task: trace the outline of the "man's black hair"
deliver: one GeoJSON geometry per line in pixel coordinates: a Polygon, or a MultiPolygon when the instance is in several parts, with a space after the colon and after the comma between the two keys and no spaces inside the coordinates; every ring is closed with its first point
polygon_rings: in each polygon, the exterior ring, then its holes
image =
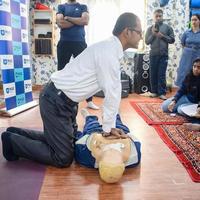
{"type": "Polygon", "coordinates": [[[125,13],[124,13],[119,16],[117,20],[112,33],[114,33],[112,34],[116,36],[120,35],[125,28],[133,28],[137,25],[136,23],[138,18],[135,14],[131,13],[127,13],[129,12],[125,13]]]}
{"type": "Polygon", "coordinates": [[[155,13],[159,13],[163,14],[163,10],[162,9],[158,9],[154,11],[154,15],[155,13]]]}
{"type": "Polygon", "coordinates": [[[193,64],[199,62],[200,62],[200,57],[196,58],[193,62],[193,64]]]}

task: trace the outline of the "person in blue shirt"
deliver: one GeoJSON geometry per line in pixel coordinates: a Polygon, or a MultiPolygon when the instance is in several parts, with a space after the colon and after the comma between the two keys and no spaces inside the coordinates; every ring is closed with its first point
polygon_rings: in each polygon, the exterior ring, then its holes
{"type": "Polygon", "coordinates": [[[192,64],[194,60],[198,57],[200,57],[200,16],[196,14],[193,14],[191,18],[191,29],[186,30],[183,35],[181,41],[182,47],[183,45],[183,50],[179,65],[178,69],[177,70],[177,78],[175,82],[175,84],[179,87],[181,87],[183,81],[186,76],[192,68],[192,64]]]}
{"type": "Polygon", "coordinates": [[[114,183],[119,181],[123,174],[125,167],[133,167],[137,166],[140,162],[141,158],[141,151],[140,153],[141,144],[133,134],[131,134],[127,126],[122,123],[119,113],[116,117],[116,128],[121,129],[126,135],[119,139],[113,136],[109,136],[105,137],[101,134],[103,130],[102,131],[102,127],[98,121],[98,117],[94,115],[90,115],[86,109],[82,109],[81,112],[85,119],[85,123],[84,127],[83,132],[77,132],[75,136],[76,140],[75,145],[75,158],[76,162],[84,166],[91,168],[98,168],[100,176],[102,180],[108,183],[114,183]]]}
{"type": "MultiPolygon", "coordinates": [[[[67,3],[58,5],[58,11],[56,15],[56,22],[58,26],[60,29],[60,39],[57,45],[58,70],[62,70],[65,66],[70,60],[70,59],[73,55],[74,58],[80,54],[87,46],[85,39],[85,30],[83,26],[88,25],[89,19],[88,9],[86,5],[76,2],[76,0],[68,0],[68,2],[67,3]]],[[[100,108],[92,102],[92,97],[91,97],[87,99],[86,99],[89,108],[96,110],[100,108]]]]}
{"type": "Polygon", "coordinates": [[[192,104],[196,104],[200,102],[200,58],[197,58],[193,63],[193,67],[189,74],[187,75],[180,88],[175,95],[175,96],[170,98],[163,102],[162,106],[162,110],[165,112],[171,112],[175,113],[177,112],[182,115],[184,115],[184,113],[182,111],[182,107],[188,105],[192,104]]]}

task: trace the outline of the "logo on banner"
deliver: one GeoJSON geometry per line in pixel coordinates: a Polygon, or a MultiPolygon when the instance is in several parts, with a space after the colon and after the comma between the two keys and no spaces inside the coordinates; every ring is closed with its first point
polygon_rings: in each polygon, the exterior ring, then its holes
{"type": "Polygon", "coordinates": [[[25,4],[21,4],[20,2],[20,15],[24,17],[28,16],[27,15],[27,6],[25,4]]]}
{"type": "Polygon", "coordinates": [[[0,25],[0,40],[6,40],[11,41],[12,39],[12,34],[11,27],[7,26],[0,25]]]}
{"type": "Polygon", "coordinates": [[[23,81],[24,79],[24,77],[23,68],[18,68],[14,69],[15,78],[15,82],[23,81]]]}
{"type": "Polygon", "coordinates": [[[14,67],[13,56],[11,55],[0,55],[0,65],[2,70],[5,69],[13,69],[14,67]]]}
{"type": "Polygon", "coordinates": [[[3,86],[5,99],[6,98],[12,97],[16,95],[16,92],[15,83],[7,83],[9,84],[4,84],[3,86]]]}
{"type": "Polygon", "coordinates": [[[3,11],[10,12],[11,11],[10,6],[10,1],[6,0],[0,0],[0,10],[3,11]]]}
{"type": "Polygon", "coordinates": [[[16,55],[22,55],[22,43],[20,42],[13,42],[13,54],[16,55]]]}
{"type": "Polygon", "coordinates": [[[17,106],[18,106],[22,105],[26,103],[25,96],[25,94],[19,94],[21,95],[16,95],[16,102],[17,106]]]}
{"type": "Polygon", "coordinates": [[[21,17],[17,15],[12,14],[11,17],[11,23],[13,28],[16,28],[21,29],[21,17]]]}
{"type": "Polygon", "coordinates": [[[21,30],[21,41],[27,43],[28,43],[28,34],[27,30],[21,30]]]}
{"type": "Polygon", "coordinates": [[[24,87],[25,93],[31,92],[32,90],[32,85],[31,80],[25,80],[24,83],[24,87]]]}
{"type": "Polygon", "coordinates": [[[30,56],[28,55],[24,55],[22,56],[23,62],[23,67],[26,68],[30,68],[30,56]]]}

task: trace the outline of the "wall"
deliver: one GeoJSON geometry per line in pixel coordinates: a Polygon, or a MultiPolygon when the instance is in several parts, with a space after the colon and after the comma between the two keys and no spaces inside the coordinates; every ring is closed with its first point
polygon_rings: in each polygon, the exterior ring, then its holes
{"type": "MultiPolygon", "coordinates": [[[[33,53],[34,49],[34,41],[33,34],[31,34],[30,41],[32,53],[32,80],[33,84],[42,85],[48,81],[51,75],[57,69],[57,65],[56,46],[59,39],[59,30],[57,26],[54,21],[54,37],[53,52],[53,56],[40,56],[36,55],[33,53]]],[[[33,17],[34,5],[35,1],[31,0],[30,11],[30,27],[31,31],[29,32],[33,33],[33,17]]],[[[55,12],[53,13],[56,14],[57,5],[59,2],[60,1],[55,1],[58,3],[51,3],[48,1],[46,1],[51,9],[55,12]]]]}
{"type": "MultiPolygon", "coordinates": [[[[167,23],[173,27],[175,34],[176,40],[174,45],[170,45],[169,52],[169,63],[167,71],[168,82],[173,82],[176,76],[176,72],[180,58],[181,53],[182,49],[181,48],[180,39],[182,34],[187,28],[188,23],[189,19],[189,0],[170,0],[167,6],[163,8],[164,13],[164,17],[167,23]]],[[[51,73],[55,71],[57,67],[56,48],[57,42],[59,38],[59,30],[55,23],[55,29],[54,52],[54,56],[46,57],[48,56],[39,57],[32,54],[33,78],[33,83],[41,85],[45,83],[49,80],[51,73]]],[[[159,0],[147,0],[146,7],[146,20],[145,24],[148,26],[152,24],[152,14],[155,9],[159,8],[159,0]]],[[[133,74],[133,64],[125,64],[123,68],[132,78],[133,74]]],[[[51,8],[56,12],[57,5],[60,1],[56,1],[57,3],[51,4],[51,8]]],[[[32,15],[33,9],[33,5],[30,9],[32,15]]],[[[32,41],[31,43],[33,43],[33,39],[32,41]]],[[[32,25],[32,20],[31,23],[32,25]]]]}

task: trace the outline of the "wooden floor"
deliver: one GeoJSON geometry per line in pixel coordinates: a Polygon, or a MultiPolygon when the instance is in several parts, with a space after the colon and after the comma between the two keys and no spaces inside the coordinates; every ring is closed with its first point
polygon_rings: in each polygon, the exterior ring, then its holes
{"type": "MultiPolygon", "coordinates": [[[[112,200],[182,200],[200,200],[200,183],[193,183],[185,169],[174,155],[163,142],[152,127],[147,125],[138,115],[130,105],[129,102],[136,98],[142,98],[137,95],[129,95],[129,98],[123,99],[121,105],[121,116],[124,123],[128,125],[130,129],[140,140],[142,144],[142,159],[139,167],[132,169],[127,169],[121,181],[117,184],[111,185],[103,183],[99,178],[98,171],[82,167],[74,163],[70,168],[61,169],[57,169],[53,167],[48,167],[46,173],[43,185],[41,189],[40,200],[112,200]]],[[[40,118],[38,106],[37,107],[11,118],[0,118],[0,127],[14,126],[27,127],[42,127],[42,123],[40,118]]],[[[83,124],[83,120],[79,113],[78,115],[79,128],[81,129],[83,124]]],[[[103,100],[99,98],[94,98],[94,102],[101,106],[103,100]]],[[[80,108],[85,106],[85,103],[81,103],[80,108]]],[[[92,112],[99,115],[101,111],[92,112]]]]}

